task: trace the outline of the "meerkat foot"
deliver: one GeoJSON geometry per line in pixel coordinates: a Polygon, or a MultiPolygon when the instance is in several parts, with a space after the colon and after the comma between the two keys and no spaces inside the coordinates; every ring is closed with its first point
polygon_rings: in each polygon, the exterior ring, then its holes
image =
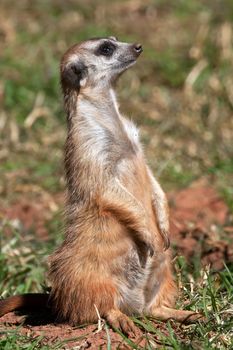
{"type": "Polygon", "coordinates": [[[125,335],[133,334],[134,336],[136,333],[136,327],[133,322],[129,317],[124,314],[119,310],[115,309],[113,309],[107,313],[106,318],[107,321],[111,327],[121,330],[125,335]]]}
{"type": "Polygon", "coordinates": [[[152,316],[160,320],[166,321],[170,319],[174,319],[176,321],[183,323],[192,323],[198,321],[203,321],[205,320],[204,316],[200,313],[195,312],[186,310],[179,310],[162,306],[164,307],[160,307],[153,309],[152,314],[152,316]]]}

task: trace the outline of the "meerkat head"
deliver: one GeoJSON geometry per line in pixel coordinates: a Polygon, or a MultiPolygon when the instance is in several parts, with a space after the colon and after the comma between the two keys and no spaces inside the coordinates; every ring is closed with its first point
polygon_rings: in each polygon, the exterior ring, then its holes
{"type": "Polygon", "coordinates": [[[142,47],[141,44],[133,44],[120,42],[113,36],[106,38],[94,38],[73,46],[64,54],[61,64],[61,81],[63,88],[68,88],[76,90],[84,89],[86,87],[93,88],[97,86],[107,86],[112,84],[119,76],[123,72],[135,63],[142,51],[142,47]]]}

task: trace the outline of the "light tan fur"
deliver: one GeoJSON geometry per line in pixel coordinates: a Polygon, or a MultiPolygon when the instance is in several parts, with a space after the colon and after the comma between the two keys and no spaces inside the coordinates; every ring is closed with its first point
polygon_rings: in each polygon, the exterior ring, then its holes
{"type": "Polygon", "coordinates": [[[169,232],[168,207],[165,194],[146,163],[137,130],[133,123],[120,114],[113,86],[118,76],[135,62],[142,50],[140,45],[119,42],[113,37],[90,40],[74,46],[66,52],[61,63],[61,80],[68,126],[65,150],[65,167],[67,184],[66,229],[64,242],[49,258],[50,267],[49,278],[51,283],[50,304],[60,319],[75,324],[97,321],[98,317],[96,310],[114,327],[119,327],[126,333],[134,330],[134,325],[127,315],[149,315],[164,319],[175,318],[181,322],[194,313],[187,311],[173,309],[177,293],[177,289],[172,276],[169,246],[169,232]],[[110,46],[111,55],[103,53],[108,51],[110,46]]]}

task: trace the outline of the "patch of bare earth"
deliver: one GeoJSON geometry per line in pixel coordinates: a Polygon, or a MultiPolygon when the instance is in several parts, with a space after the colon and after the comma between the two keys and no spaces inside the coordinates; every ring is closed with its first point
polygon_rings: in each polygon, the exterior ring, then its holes
{"type": "MultiPolygon", "coordinates": [[[[28,316],[18,315],[14,313],[9,313],[1,318],[0,331],[8,329],[12,329],[22,325],[20,329],[21,334],[31,337],[35,339],[43,335],[44,337],[41,343],[47,345],[62,342],[59,348],[62,349],[94,349],[105,348],[109,338],[113,349],[117,348],[123,350],[128,348],[123,339],[119,334],[108,328],[106,329],[104,322],[98,330],[98,325],[90,325],[77,327],[73,327],[67,324],[62,324],[56,323],[51,319],[49,315],[32,315],[28,316]]],[[[142,335],[138,329],[138,334],[131,336],[131,339],[138,344],[143,345],[142,335]]]]}
{"type": "Polygon", "coordinates": [[[169,195],[171,212],[171,225],[172,241],[176,246],[178,254],[183,255],[189,260],[198,256],[204,265],[209,264],[213,269],[218,270],[222,269],[225,263],[233,262],[233,250],[232,246],[233,238],[233,228],[230,222],[230,215],[228,212],[228,208],[223,200],[219,196],[215,189],[209,185],[206,180],[199,180],[191,185],[190,187],[169,195]]]}
{"type": "MultiPolygon", "coordinates": [[[[226,205],[214,188],[210,186],[206,180],[202,180],[194,183],[189,187],[180,191],[169,194],[169,198],[171,211],[171,222],[172,242],[175,244],[178,254],[183,255],[189,260],[198,255],[204,264],[209,264],[216,270],[222,269],[225,263],[233,262],[233,253],[230,242],[233,242],[233,227],[230,225],[228,209],[226,205]]],[[[106,329],[105,324],[99,331],[97,325],[91,325],[80,327],[72,327],[66,324],[56,324],[51,316],[44,314],[27,315],[10,313],[1,318],[0,331],[5,330],[13,329],[21,325],[20,333],[36,338],[44,334],[43,344],[53,344],[58,341],[62,341],[60,349],[65,349],[73,348],[82,349],[90,349],[105,348],[110,336],[112,348],[124,349],[128,348],[121,336],[110,329],[106,329]]],[[[14,204],[10,207],[4,209],[4,213],[10,221],[17,219],[28,231],[32,225],[36,232],[38,238],[45,239],[48,234],[43,229],[43,225],[49,218],[55,206],[49,207],[47,201],[43,202],[42,200],[35,203],[30,202],[25,202],[14,204]]],[[[139,329],[138,334],[131,339],[142,346],[145,339],[139,329]]],[[[59,194],[56,198],[58,207],[62,202],[61,197],[59,194]]],[[[166,329],[158,323],[159,329],[166,333],[166,329]]]]}
{"type": "MultiPolygon", "coordinates": [[[[4,205],[4,203],[0,203],[0,219],[7,220],[15,227],[19,229],[24,233],[32,232],[35,233],[36,237],[41,240],[47,240],[49,236],[48,230],[45,224],[53,218],[54,212],[55,214],[64,203],[64,193],[59,193],[52,196],[47,192],[43,192],[38,190],[32,197],[22,192],[22,200],[17,195],[17,200],[12,201],[9,205],[4,205]]],[[[7,229],[5,229],[3,233],[7,233],[7,229]]]]}

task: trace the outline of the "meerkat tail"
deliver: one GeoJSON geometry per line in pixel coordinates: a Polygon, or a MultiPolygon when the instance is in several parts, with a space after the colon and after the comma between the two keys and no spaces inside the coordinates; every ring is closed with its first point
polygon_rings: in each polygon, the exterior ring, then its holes
{"type": "Polygon", "coordinates": [[[37,293],[27,293],[29,294],[18,295],[12,296],[3,300],[0,300],[0,317],[12,311],[23,309],[35,310],[48,308],[49,294],[37,293]]]}

